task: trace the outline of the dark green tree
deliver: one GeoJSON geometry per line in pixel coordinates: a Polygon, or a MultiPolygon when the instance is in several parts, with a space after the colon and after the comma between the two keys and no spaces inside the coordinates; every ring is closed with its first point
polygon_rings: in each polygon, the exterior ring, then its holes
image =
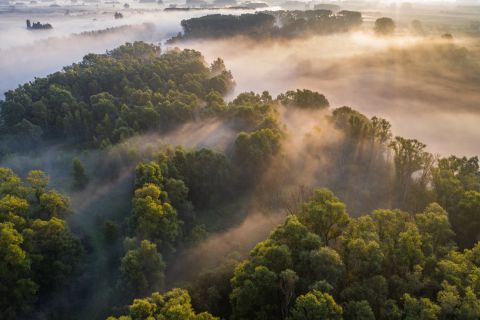
{"type": "Polygon", "coordinates": [[[87,176],[83,165],[79,158],[74,158],[72,162],[72,170],[73,180],[74,178],[73,186],[75,190],[83,190],[86,186],[87,185],[89,180],[87,176]]]}

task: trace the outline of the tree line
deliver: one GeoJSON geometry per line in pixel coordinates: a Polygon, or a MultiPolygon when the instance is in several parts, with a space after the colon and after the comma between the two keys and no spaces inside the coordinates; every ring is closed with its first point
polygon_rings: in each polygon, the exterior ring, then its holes
{"type": "Polygon", "coordinates": [[[180,22],[184,32],[170,39],[169,44],[181,40],[201,38],[217,38],[235,36],[240,35],[255,38],[283,38],[314,35],[322,35],[343,32],[347,32],[361,25],[363,21],[362,16],[360,12],[350,11],[344,10],[334,14],[329,10],[285,11],[282,10],[278,11],[264,11],[251,14],[250,13],[238,15],[210,14],[202,17],[186,19],[180,22]]]}

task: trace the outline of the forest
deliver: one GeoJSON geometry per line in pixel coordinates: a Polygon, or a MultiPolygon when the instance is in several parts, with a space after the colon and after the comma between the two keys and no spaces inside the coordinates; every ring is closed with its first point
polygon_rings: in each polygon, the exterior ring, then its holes
{"type": "Polygon", "coordinates": [[[244,36],[256,38],[289,38],[313,35],[322,35],[342,32],[346,32],[358,27],[362,24],[362,14],[359,12],[343,10],[334,15],[330,10],[318,10],[296,11],[264,11],[253,13],[246,13],[238,16],[221,14],[213,14],[181,21],[183,32],[168,40],[169,43],[174,43],[181,40],[187,40],[201,38],[217,38],[233,36],[244,36]]]}
{"type": "MultiPolygon", "coordinates": [[[[213,319],[251,320],[380,319],[480,319],[480,166],[478,157],[434,155],[419,139],[396,136],[389,121],[376,116],[370,118],[348,106],[334,108],[323,93],[295,88],[273,97],[269,92],[244,92],[227,100],[235,85],[234,76],[220,57],[208,63],[198,50],[163,49],[158,46],[136,41],[101,54],[87,54],[82,61],[8,91],[0,105],[1,126],[0,179],[0,319],[19,319],[202,320],[213,319]],[[251,247],[240,247],[237,241],[209,261],[193,254],[209,243],[208,239],[257,214],[272,219],[266,231],[255,236],[251,247]]],[[[341,20],[330,29],[337,32],[361,22],[361,16],[315,12],[310,18],[321,24],[341,20]]],[[[202,35],[228,15],[182,21],[186,37],[202,35]]],[[[273,16],[266,14],[240,16],[236,30],[218,29],[229,35],[252,31],[253,22],[244,23],[243,19],[259,21],[259,28],[273,28],[273,16]]],[[[288,34],[306,30],[295,14],[278,12],[281,19],[294,21],[279,30],[288,34]]]]}

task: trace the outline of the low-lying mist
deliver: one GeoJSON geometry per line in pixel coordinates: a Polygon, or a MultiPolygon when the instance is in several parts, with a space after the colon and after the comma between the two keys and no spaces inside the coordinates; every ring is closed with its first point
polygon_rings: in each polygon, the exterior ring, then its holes
{"type": "MultiPolygon", "coordinates": [[[[60,70],[65,66],[80,61],[87,53],[103,53],[127,42],[142,41],[157,43],[164,41],[181,31],[180,20],[205,15],[205,11],[196,10],[192,11],[164,12],[159,9],[150,11],[128,10],[120,10],[124,15],[123,19],[113,19],[115,8],[100,8],[90,10],[74,16],[66,15],[62,13],[48,14],[30,14],[0,14],[0,99],[2,99],[5,91],[15,88],[21,84],[60,70]],[[53,29],[32,31],[26,29],[24,20],[28,18],[44,23],[48,22],[53,25],[53,29]]],[[[221,10],[222,13],[233,13],[229,10],[221,10]]],[[[240,14],[243,10],[236,10],[234,14],[240,14]]]]}
{"type": "Polygon", "coordinates": [[[269,90],[273,95],[294,88],[306,88],[324,93],[333,106],[347,105],[364,113],[368,116],[381,116],[390,121],[394,128],[394,134],[416,138],[426,143],[430,152],[446,155],[451,154],[475,155],[480,151],[477,142],[480,136],[477,126],[480,115],[479,39],[467,38],[444,40],[440,36],[420,37],[401,35],[388,38],[380,38],[365,32],[348,33],[286,41],[254,41],[242,38],[206,41],[191,41],[181,45],[202,51],[208,61],[221,56],[234,75],[237,85],[235,94],[244,91],[269,90]]]}

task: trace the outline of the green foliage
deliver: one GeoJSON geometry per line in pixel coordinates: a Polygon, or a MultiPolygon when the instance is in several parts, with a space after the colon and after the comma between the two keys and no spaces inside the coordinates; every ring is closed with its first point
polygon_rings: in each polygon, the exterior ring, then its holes
{"type": "Polygon", "coordinates": [[[340,108],[335,109],[332,114],[333,123],[340,129],[345,130],[349,137],[358,140],[372,136],[373,130],[373,126],[369,119],[362,114],[350,108],[345,106],[340,108]]]}
{"type": "Polygon", "coordinates": [[[220,265],[201,273],[192,283],[187,286],[192,298],[192,304],[196,310],[203,311],[207,311],[221,318],[225,319],[229,317],[231,313],[231,309],[229,301],[229,295],[232,290],[230,280],[233,276],[235,267],[239,262],[238,258],[233,255],[231,255],[220,265]]]}
{"type": "Polygon", "coordinates": [[[79,271],[84,252],[83,248],[80,242],[70,231],[65,221],[60,219],[70,212],[68,198],[48,188],[49,177],[43,172],[39,170],[33,170],[29,172],[24,183],[12,170],[5,168],[0,168],[0,189],[2,194],[0,200],[0,319],[10,319],[27,318],[31,316],[38,304],[43,303],[58,290],[67,284],[71,277],[79,271]]]}
{"type": "Polygon", "coordinates": [[[154,184],[158,186],[161,186],[163,182],[163,178],[162,171],[159,164],[152,161],[148,163],[141,163],[136,167],[135,172],[135,187],[141,187],[147,183],[154,184]]]}
{"type": "Polygon", "coordinates": [[[111,220],[106,220],[103,226],[103,233],[104,239],[107,244],[111,244],[115,243],[118,239],[119,235],[119,225],[111,220]]]}
{"type": "Polygon", "coordinates": [[[70,204],[70,201],[68,197],[66,197],[54,190],[49,191],[44,193],[40,196],[40,200],[39,202],[42,213],[49,217],[55,217],[64,218],[71,213],[69,208],[70,204]]]}
{"type": "Polygon", "coordinates": [[[232,319],[276,319],[280,318],[280,313],[278,309],[280,302],[278,295],[277,275],[264,266],[260,266],[253,268],[246,264],[241,264],[236,269],[234,278],[232,280],[233,289],[230,297],[232,304],[233,312],[232,319]]]}
{"type": "Polygon", "coordinates": [[[195,207],[204,208],[229,200],[233,191],[235,178],[235,172],[228,158],[224,155],[208,149],[202,149],[195,151],[185,151],[181,149],[177,149],[172,159],[172,163],[177,173],[175,177],[183,181],[188,189],[188,196],[195,207]]]}
{"type": "Polygon", "coordinates": [[[298,297],[297,298],[291,312],[291,316],[287,319],[292,320],[313,320],[317,319],[334,320],[341,320],[343,311],[341,306],[337,305],[333,297],[328,294],[314,290],[298,297]]]}
{"type": "Polygon", "coordinates": [[[375,316],[368,302],[364,300],[360,301],[352,301],[348,302],[345,309],[344,318],[347,320],[374,320],[375,316]]]}
{"type": "Polygon", "coordinates": [[[247,92],[241,93],[227,106],[227,113],[233,121],[235,126],[244,131],[252,131],[264,128],[278,129],[278,125],[276,122],[277,111],[275,109],[274,102],[270,94],[266,90],[260,95],[253,92],[247,92]]]}
{"type": "Polygon", "coordinates": [[[412,204],[406,209],[417,210],[424,207],[426,203],[421,203],[421,199],[428,199],[431,197],[427,194],[426,184],[427,186],[431,167],[433,166],[433,156],[429,153],[425,151],[426,145],[414,139],[407,139],[400,137],[395,137],[390,146],[394,152],[395,175],[396,175],[395,185],[397,197],[397,203],[407,203],[412,204]]]}
{"type": "Polygon", "coordinates": [[[474,191],[467,191],[462,196],[457,204],[451,211],[450,218],[455,231],[457,229],[458,244],[462,247],[470,247],[480,240],[480,232],[479,234],[480,226],[480,192],[474,191]]]}
{"type": "Polygon", "coordinates": [[[243,169],[245,174],[249,177],[253,177],[259,173],[264,171],[274,156],[280,151],[282,135],[278,130],[268,128],[255,131],[251,133],[247,133],[243,132],[239,134],[235,142],[235,157],[239,164],[243,169]]]}
{"type": "Polygon", "coordinates": [[[302,90],[298,89],[295,91],[288,91],[285,93],[278,96],[277,98],[283,105],[288,106],[296,107],[304,109],[321,109],[329,107],[329,103],[325,96],[316,92],[306,89],[302,90]]]}
{"type": "Polygon", "coordinates": [[[3,319],[16,319],[18,316],[30,312],[35,301],[38,288],[37,284],[29,278],[31,262],[28,255],[22,247],[24,240],[22,236],[14,227],[12,223],[0,223],[0,297],[0,314],[3,319]]]}
{"type": "Polygon", "coordinates": [[[40,199],[41,195],[45,192],[45,188],[46,188],[49,182],[49,178],[43,171],[39,170],[33,170],[28,173],[28,174],[26,179],[32,189],[34,189],[36,198],[38,202],[40,199]]]}
{"type": "Polygon", "coordinates": [[[303,204],[297,214],[300,221],[312,231],[321,237],[325,244],[329,245],[330,241],[334,240],[340,236],[343,230],[348,224],[349,220],[349,216],[343,203],[339,199],[334,196],[332,192],[326,189],[322,189],[316,191],[308,203],[303,204]]]}
{"type": "Polygon", "coordinates": [[[329,190],[320,189],[302,205],[297,217],[289,216],[283,225],[274,230],[266,241],[260,243],[251,251],[250,256],[236,268],[232,281],[232,292],[230,297],[234,319],[280,319],[288,317],[292,319],[325,319],[329,318],[366,319],[461,319],[460,314],[468,314],[468,317],[480,316],[477,312],[478,300],[474,288],[480,288],[477,284],[480,259],[478,253],[479,245],[462,253],[457,250],[452,240],[454,236],[446,212],[437,204],[431,204],[421,213],[414,215],[398,210],[376,210],[372,214],[353,219],[346,215],[344,206],[329,190]],[[317,234],[324,238],[322,218],[343,216],[344,225],[336,231],[337,240],[329,247],[325,246],[328,241],[321,241],[317,234]],[[335,301],[344,306],[344,313],[335,301]]]}
{"type": "Polygon", "coordinates": [[[126,292],[127,296],[143,296],[162,289],[164,284],[164,274],[165,264],[160,253],[158,253],[156,245],[147,240],[143,240],[136,249],[128,250],[124,257],[122,258],[120,270],[121,271],[120,288],[126,292]]]}
{"type": "Polygon", "coordinates": [[[0,167],[0,195],[4,196],[9,195],[21,197],[26,195],[28,189],[23,185],[21,180],[12,170],[8,168],[0,167]]]}
{"type": "Polygon", "coordinates": [[[35,282],[40,285],[40,292],[53,290],[60,284],[65,283],[69,275],[73,274],[80,264],[83,253],[83,249],[79,240],[72,235],[64,221],[54,217],[47,221],[38,219],[33,221],[30,230],[24,230],[27,246],[28,244],[32,257],[32,276],[35,282]]]}
{"type": "Polygon", "coordinates": [[[187,20],[182,20],[181,24],[184,33],[170,39],[169,43],[181,40],[200,38],[218,38],[238,35],[242,35],[255,38],[262,38],[273,37],[277,38],[293,37],[301,35],[322,34],[329,34],[348,31],[362,24],[362,16],[360,12],[346,11],[342,11],[335,15],[329,10],[308,10],[304,11],[272,11],[258,12],[254,14],[229,15],[213,14],[197,18],[191,18],[187,20]]]}
{"type": "Polygon", "coordinates": [[[180,228],[175,209],[169,203],[165,201],[166,196],[157,185],[149,183],[135,191],[135,195],[133,199],[132,209],[131,224],[135,230],[137,236],[142,239],[147,239],[166,249],[172,249],[174,243],[180,232],[180,228]]]}
{"type": "Polygon", "coordinates": [[[177,320],[217,320],[219,319],[206,312],[196,314],[191,305],[191,298],[186,290],[178,289],[172,289],[172,290],[164,294],[163,295],[157,292],[153,293],[151,296],[144,299],[135,299],[129,307],[128,315],[117,318],[113,317],[110,317],[106,320],[147,320],[154,319],[177,320]]]}
{"type": "Polygon", "coordinates": [[[75,190],[83,190],[86,186],[88,182],[88,177],[85,172],[85,169],[82,163],[79,158],[74,158],[72,162],[72,170],[73,180],[74,178],[73,186],[75,190]]]}
{"type": "Polygon", "coordinates": [[[480,190],[480,172],[479,168],[478,157],[467,158],[463,157],[449,156],[451,157],[438,159],[438,166],[432,169],[432,182],[436,197],[439,204],[446,208],[453,229],[457,234],[456,239],[458,244],[462,247],[471,247],[478,239],[478,231],[479,215],[474,213],[479,210],[475,206],[477,194],[480,190]]]}
{"type": "Polygon", "coordinates": [[[275,20],[273,16],[265,13],[258,13],[254,14],[243,14],[239,16],[215,14],[197,18],[193,18],[181,21],[181,25],[184,31],[182,38],[213,37],[219,37],[228,36],[245,33],[250,34],[260,34],[265,30],[271,30],[274,26],[275,20]]]}
{"type": "Polygon", "coordinates": [[[27,140],[24,136],[47,139],[71,137],[78,143],[99,148],[105,148],[129,137],[138,132],[143,132],[154,129],[166,130],[186,121],[192,120],[195,110],[200,108],[202,100],[211,92],[222,95],[231,89],[233,83],[231,74],[224,69],[219,75],[217,69],[211,70],[198,52],[191,50],[178,51],[174,50],[161,54],[159,47],[141,42],[136,42],[132,44],[128,43],[105,54],[90,54],[84,57],[83,62],[64,68],[63,72],[58,72],[24,85],[5,94],[5,101],[0,101],[0,113],[5,120],[3,131],[27,140]]]}
{"type": "Polygon", "coordinates": [[[309,266],[315,267],[313,262],[309,263],[309,252],[320,247],[321,240],[315,234],[308,232],[307,228],[302,225],[295,216],[288,218],[284,224],[272,232],[269,239],[258,244],[251,253],[251,259],[243,262],[236,269],[232,281],[232,291],[230,298],[232,305],[234,319],[278,319],[287,315],[288,308],[293,301],[296,283],[300,280],[297,275],[301,272],[309,273],[309,266]]]}
{"type": "Polygon", "coordinates": [[[438,319],[440,312],[440,307],[427,298],[421,298],[417,299],[413,297],[412,298],[409,294],[405,294],[404,299],[405,306],[404,309],[405,310],[404,315],[404,320],[433,320],[438,319]]]}
{"type": "Polygon", "coordinates": [[[424,212],[416,215],[415,216],[416,223],[422,238],[423,251],[429,256],[440,257],[445,255],[449,251],[455,247],[453,240],[454,234],[446,211],[439,205],[435,203],[432,203],[426,208],[424,212]]]}

